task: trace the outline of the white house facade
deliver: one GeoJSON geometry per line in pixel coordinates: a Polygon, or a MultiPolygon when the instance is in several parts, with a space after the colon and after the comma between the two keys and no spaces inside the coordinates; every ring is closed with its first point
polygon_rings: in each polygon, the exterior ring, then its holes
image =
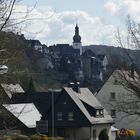
{"type": "MultiPolygon", "coordinates": [[[[135,113],[135,110],[140,110],[140,102],[139,104],[140,99],[130,90],[128,89],[119,82],[122,77],[120,77],[119,72],[118,70],[117,70],[113,72],[113,73],[98,93],[96,93],[96,96],[100,102],[104,105],[107,110],[108,113],[113,117],[115,122],[114,126],[120,129],[122,128],[131,129],[135,130],[137,135],[139,135],[140,133],[140,116],[135,113]],[[131,111],[131,115],[130,113],[131,111]]],[[[127,75],[127,72],[124,73],[127,75]]]]}

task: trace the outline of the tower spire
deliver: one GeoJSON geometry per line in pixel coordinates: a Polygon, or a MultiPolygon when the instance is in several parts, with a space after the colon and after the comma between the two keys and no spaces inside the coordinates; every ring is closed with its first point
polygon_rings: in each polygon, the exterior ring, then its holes
{"type": "Polygon", "coordinates": [[[76,24],[75,29],[75,35],[73,37],[73,48],[78,49],[79,50],[79,54],[82,55],[82,49],[81,40],[81,36],[79,34],[79,29],[78,24],[76,24]]]}
{"type": "Polygon", "coordinates": [[[81,36],[79,34],[79,29],[78,24],[76,24],[75,31],[75,35],[73,37],[73,43],[81,43],[81,36]]]}

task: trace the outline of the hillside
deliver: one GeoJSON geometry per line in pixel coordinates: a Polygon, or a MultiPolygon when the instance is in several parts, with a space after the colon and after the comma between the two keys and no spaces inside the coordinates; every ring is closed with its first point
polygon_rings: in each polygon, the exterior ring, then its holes
{"type": "Polygon", "coordinates": [[[106,55],[108,59],[110,64],[113,65],[115,64],[113,63],[119,63],[119,61],[125,65],[126,65],[130,66],[132,62],[131,63],[131,59],[130,61],[128,54],[129,55],[133,58],[133,62],[139,66],[140,68],[140,63],[139,65],[140,59],[140,50],[135,50],[125,49],[120,47],[116,47],[103,45],[91,45],[87,46],[84,46],[84,47],[85,50],[89,49],[93,51],[96,54],[104,54],[106,55]]]}
{"type": "MultiPolygon", "coordinates": [[[[64,83],[65,79],[67,79],[67,75],[63,74],[59,74],[59,72],[55,71],[51,71],[44,69],[41,68],[39,64],[39,62],[42,62],[42,59],[45,59],[41,53],[34,51],[31,47],[27,42],[23,35],[17,35],[11,32],[7,33],[5,32],[1,32],[0,35],[0,49],[5,51],[1,51],[0,54],[0,65],[4,65],[8,66],[8,73],[1,75],[0,76],[1,83],[5,82],[8,83],[19,83],[23,86],[24,90],[28,90],[30,88],[29,85],[30,79],[32,78],[36,89],[34,90],[39,91],[43,91],[49,88],[58,88],[65,84],[64,83]]],[[[44,64],[42,65],[46,65],[48,64],[44,64]]]]}
{"type": "MultiPolygon", "coordinates": [[[[7,74],[1,75],[0,74],[1,84],[2,82],[11,83],[20,83],[26,91],[29,90],[30,80],[32,79],[36,91],[44,91],[50,88],[60,88],[65,85],[70,81],[70,76],[66,73],[60,73],[59,71],[55,70],[51,70],[44,68],[43,70],[41,65],[46,66],[47,66],[47,61],[45,61],[45,57],[39,52],[33,50],[31,46],[26,42],[28,42],[24,37],[23,35],[17,35],[11,32],[9,33],[2,32],[1,34],[0,32],[0,49],[5,50],[1,52],[0,53],[0,64],[3,65],[1,64],[7,65],[9,69],[7,74]]],[[[121,62],[121,64],[126,65],[126,64],[130,66],[131,62],[126,52],[127,52],[134,58],[134,62],[136,62],[140,67],[139,60],[139,51],[131,50],[127,50],[122,48],[109,46],[101,45],[91,45],[89,46],[84,46],[84,49],[90,49],[96,54],[105,54],[109,60],[110,65],[112,66],[115,64],[120,64],[117,62],[121,62]]],[[[92,81],[85,81],[85,86],[92,88],[94,82],[94,86],[98,87],[104,83],[99,83],[92,81]]]]}

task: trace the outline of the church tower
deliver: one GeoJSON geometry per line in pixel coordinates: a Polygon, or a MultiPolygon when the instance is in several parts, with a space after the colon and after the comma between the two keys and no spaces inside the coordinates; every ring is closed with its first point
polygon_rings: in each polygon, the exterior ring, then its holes
{"type": "Polygon", "coordinates": [[[82,55],[82,50],[81,37],[79,34],[79,28],[77,24],[76,23],[75,31],[75,35],[73,37],[73,48],[75,49],[79,49],[80,51],[80,55],[82,55]]]}

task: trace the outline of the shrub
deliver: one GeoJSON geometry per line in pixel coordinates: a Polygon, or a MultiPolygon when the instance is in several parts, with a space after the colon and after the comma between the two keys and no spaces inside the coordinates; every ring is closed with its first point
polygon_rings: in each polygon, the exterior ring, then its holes
{"type": "Polygon", "coordinates": [[[99,136],[99,140],[109,140],[109,135],[108,137],[107,131],[108,130],[104,129],[100,132],[99,136]]]}

